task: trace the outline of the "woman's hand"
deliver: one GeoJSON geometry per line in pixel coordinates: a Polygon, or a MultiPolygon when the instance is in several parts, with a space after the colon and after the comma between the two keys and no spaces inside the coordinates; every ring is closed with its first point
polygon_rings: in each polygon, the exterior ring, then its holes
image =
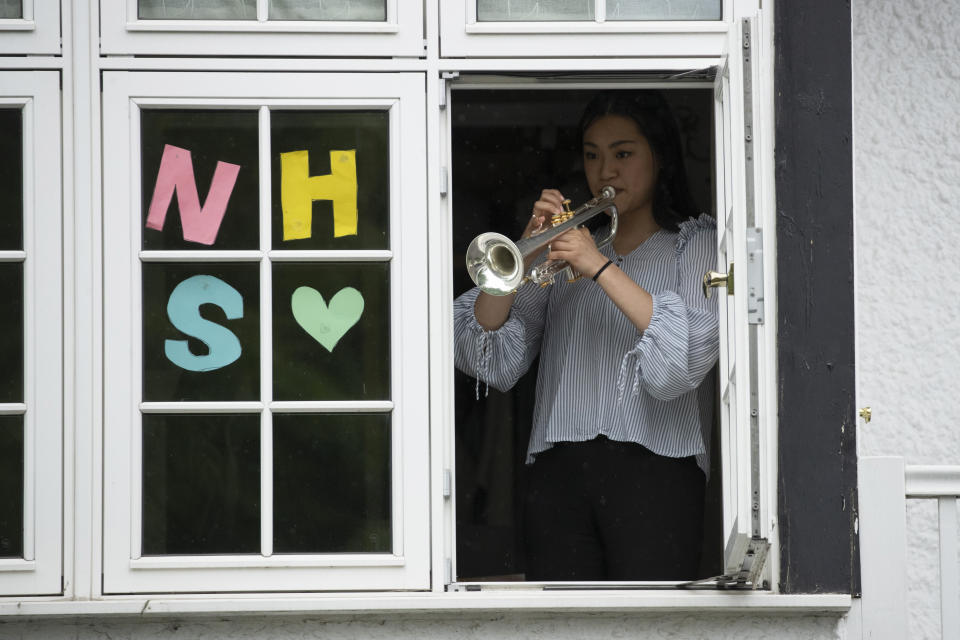
{"type": "Polygon", "coordinates": [[[570,230],[552,241],[547,259],[564,260],[570,263],[575,270],[587,277],[591,277],[607,262],[607,258],[600,253],[588,229],[584,228],[570,230]]]}

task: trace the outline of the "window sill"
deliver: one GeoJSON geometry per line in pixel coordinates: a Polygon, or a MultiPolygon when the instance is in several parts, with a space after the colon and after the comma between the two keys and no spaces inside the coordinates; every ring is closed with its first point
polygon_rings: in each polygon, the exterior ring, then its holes
{"type": "Polygon", "coordinates": [[[104,616],[237,615],[343,613],[347,614],[372,613],[508,610],[584,612],[614,611],[623,612],[747,611],[845,613],[851,608],[852,598],[846,594],[806,594],[788,595],[748,592],[606,592],[574,592],[560,593],[414,593],[302,595],[265,596],[261,594],[213,597],[208,595],[147,598],[143,597],[105,597],[99,600],[81,601],[58,599],[22,599],[0,598],[0,617],[104,616]]]}

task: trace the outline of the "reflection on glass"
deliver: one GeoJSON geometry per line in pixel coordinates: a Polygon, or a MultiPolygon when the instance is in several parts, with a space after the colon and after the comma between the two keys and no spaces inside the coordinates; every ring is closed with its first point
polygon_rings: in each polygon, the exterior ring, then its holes
{"type": "Polygon", "coordinates": [[[0,558],[23,557],[23,500],[24,496],[23,459],[24,451],[23,428],[23,416],[0,416],[0,485],[3,489],[0,493],[0,558]]]}
{"type": "Polygon", "coordinates": [[[0,299],[3,305],[3,313],[0,313],[0,384],[0,402],[24,402],[23,378],[24,374],[24,324],[23,263],[0,263],[0,299]]]}
{"type": "MultiPolygon", "coordinates": [[[[259,187],[258,114],[256,110],[171,110],[154,109],[141,111],[142,248],[146,250],[175,249],[259,249],[259,228],[258,209],[259,187]],[[194,201],[202,207],[202,216],[211,216],[223,197],[210,197],[213,178],[217,176],[219,189],[213,191],[228,194],[225,210],[212,245],[184,239],[179,200],[184,195],[177,191],[170,198],[162,230],[145,227],[157,182],[166,182],[178,174],[190,176],[185,163],[168,162],[160,173],[166,145],[189,150],[198,199],[194,201]],[[216,173],[219,162],[240,166],[231,191],[228,186],[227,172],[216,173]]],[[[186,212],[196,219],[198,210],[186,212]]]]}
{"type": "Polygon", "coordinates": [[[270,0],[269,9],[269,19],[274,20],[305,20],[328,21],[386,21],[386,0],[270,0]]]}
{"type": "Polygon", "coordinates": [[[259,553],[260,546],[260,415],[143,415],[143,551],[145,555],[188,554],[259,553]]]}
{"type": "Polygon", "coordinates": [[[718,20],[722,18],[722,0],[606,0],[606,19],[612,21],[637,20],[647,21],[660,20],[718,20]]]}
{"type": "Polygon", "coordinates": [[[0,19],[22,19],[23,17],[22,0],[0,0],[0,19]]]}
{"type": "Polygon", "coordinates": [[[594,19],[594,0],[477,0],[477,20],[482,21],[581,21],[594,19]]]}
{"type": "MultiPolygon", "coordinates": [[[[272,177],[272,239],[274,249],[382,249],[389,247],[389,164],[388,111],[307,111],[271,111],[272,177]],[[354,159],[356,180],[356,228],[337,229],[334,220],[334,205],[331,199],[314,199],[312,205],[304,204],[312,213],[309,233],[300,233],[298,237],[285,240],[284,223],[282,201],[282,154],[307,151],[309,177],[331,174],[331,151],[355,151],[354,159]]],[[[291,184],[303,194],[315,187],[302,180],[291,184]]],[[[326,195],[328,186],[320,186],[309,195],[314,197],[326,195]]],[[[288,163],[293,156],[284,155],[288,163]]]]}
{"type": "Polygon", "coordinates": [[[274,550],[279,553],[392,552],[391,517],[391,431],[389,414],[298,414],[294,415],[274,415],[274,550]]]}
{"type": "Polygon", "coordinates": [[[0,112],[0,153],[0,203],[4,203],[0,211],[0,250],[22,250],[23,246],[22,234],[23,204],[23,178],[22,167],[23,159],[22,112],[20,108],[2,108],[0,112]]]}
{"type": "Polygon", "coordinates": [[[275,400],[385,400],[390,398],[390,320],[389,263],[273,263],[273,374],[275,400]]]}
{"type": "Polygon", "coordinates": [[[148,401],[207,401],[260,400],[259,338],[259,265],[226,263],[194,264],[144,263],[142,267],[143,281],[143,400],[148,401]]]}
{"type": "Polygon", "coordinates": [[[257,20],[256,0],[138,0],[138,18],[143,19],[200,20],[257,20]]]}

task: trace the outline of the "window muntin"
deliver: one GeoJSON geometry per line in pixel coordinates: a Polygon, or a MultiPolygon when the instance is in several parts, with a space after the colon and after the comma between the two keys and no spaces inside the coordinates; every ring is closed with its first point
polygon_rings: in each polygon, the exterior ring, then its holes
{"type": "Polygon", "coordinates": [[[6,303],[0,323],[0,359],[4,364],[0,379],[0,475],[5,491],[0,504],[0,595],[55,594],[61,591],[62,420],[61,407],[62,346],[61,255],[61,210],[59,74],[57,72],[0,72],[0,121],[6,134],[0,144],[0,196],[8,205],[0,216],[0,298],[6,303]]]}
{"type": "Polygon", "coordinates": [[[426,344],[426,298],[414,287],[425,267],[416,218],[424,215],[423,76],[322,76],[200,74],[108,74],[104,116],[126,111],[133,128],[117,127],[107,154],[106,191],[107,265],[126,263],[134,278],[108,278],[104,294],[118,321],[108,320],[105,376],[121,386],[107,408],[107,464],[106,591],[424,588],[428,579],[428,496],[426,468],[426,390],[403,382],[415,379],[418,359],[403,354],[426,344]],[[337,86],[329,98],[230,99],[240,86],[265,86],[280,96],[319,86],[337,86]],[[167,99],[161,94],[182,82],[217,99],[167,99]],[[204,338],[183,319],[190,315],[230,335],[204,338]],[[254,202],[253,213],[234,215],[250,203],[235,201],[228,179],[254,202]],[[228,224],[252,225],[255,231],[224,234],[229,249],[218,245],[228,224]],[[179,201],[186,176],[191,172],[197,195],[179,201]],[[129,100],[135,86],[162,95],[129,100]],[[208,213],[221,220],[215,234],[203,227],[208,213]],[[127,218],[123,201],[137,203],[141,212],[127,218]],[[255,567],[271,567],[269,584],[255,567]],[[191,477],[190,482],[169,483],[178,474],[191,477]],[[168,208],[162,225],[155,205],[168,208]],[[217,539],[229,522],[234,531],[217,539]],[[132,155],[132,167],[119,161],[132,155]]]}

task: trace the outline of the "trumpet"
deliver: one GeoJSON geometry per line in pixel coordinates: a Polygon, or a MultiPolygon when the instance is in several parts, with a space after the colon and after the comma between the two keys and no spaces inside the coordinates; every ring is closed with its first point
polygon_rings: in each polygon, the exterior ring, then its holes
{"type": "Polygon", "coordinates": [[[580,277],[566,260],[544,260],[527,270],[524,262],[556,238],[570,230],[581,226],[600,213],[610,211],[610,228],[606,236],[595,240],[598,248],[608,245],[615,237],[618,223],[618,213],[613,201],[616,194],[613,187],[606,186],[601,189],[600,195],[588,201],[572,212],[569,207],[569,200],[564,201],[564,211],[552,217],[550,221],[551,226],[528,237],[514,242],[499,233],[491,232],[480,234],[468,246],[466,254],[466,266],[471,279],[483,291],[489,294],[500,296],[512,293],[528,280],[544,286],[552,284],[556,275],[561,272],[565,272],[570,283],[580,277]]]}

